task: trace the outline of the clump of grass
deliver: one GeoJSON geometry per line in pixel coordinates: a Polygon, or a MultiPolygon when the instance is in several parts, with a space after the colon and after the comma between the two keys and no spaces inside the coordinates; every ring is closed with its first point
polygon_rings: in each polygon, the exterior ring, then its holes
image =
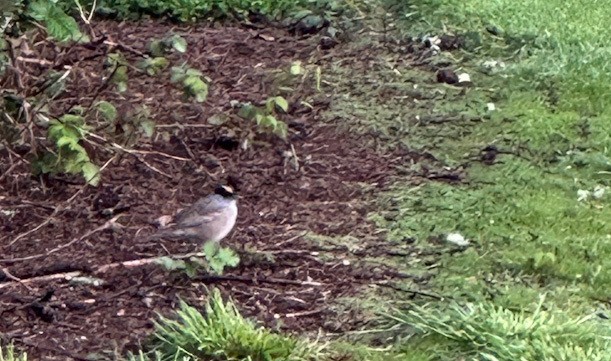
{"type": "Polygon", "coordinates": [[[153,359],[158,361],[175,360],[215,360],[256,361],[277,360],[298,361],[315,360],[322,357],[325,346],[315,342],[309,342],[274,333],[262,327],[258,327],[252,322],[242,317],[232,301],[223,301],[219,291],[214,289],[202,312],[182,302],[178,311],[176,320],[163,317],[157,321],[152,350],[147,354],[141,353],[137,356],[131,356],[131,360],[142,360],[153,359]]]}
{"type": "Polygon", "coordinates": [[[6,345],[8,346],[2,346],[0,343],[0,361],[27,361],[27,354],[23,353],[20,354],[15,352],[14,348],[12,344],[6,345]]]}
{"type": "Polygon", "coordinates": [[[611,331],[608,326],[600,323],[591,316],[574,318],[567,315],[554,307],[544,306],[544,296],[540,300],[534,312],[509,310],[489,302],[461,305],[454,303],[443,309],[426,306],[415,306],[407,311],[400,311],[388,316],[396,322],[415,328],[419,333],[420,342],[436,344],[439,359],[457,359],[457,354],[475,360],[503,361],[524,360],[611,360],[611,331]]]}

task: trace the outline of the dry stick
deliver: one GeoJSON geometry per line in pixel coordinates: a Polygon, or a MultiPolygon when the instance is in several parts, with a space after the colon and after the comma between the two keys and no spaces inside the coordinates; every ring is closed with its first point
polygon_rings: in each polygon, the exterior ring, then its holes
{"type": "Polygon", "coordinates": [[[418,295],[426,297],[429,297],[438,300],[443,300],[448,297],[446,297],[431,293],[423,291],[402,288],[402,287],[383,282],[373,282],[373,284],[384,287],[390,288],[397,291],[403,292],[410,293],[414,295],[418,295]]]}
{"type": "Polygon", "coordinates": [[[0,289],[9,287],[17,284],[21,284],[25,286],[27,284],[38,282],[48,282],[53,280],[62,279],[69,279],[75,277],[81,276],[83,272],[79,271],[74,271],[72,272],[67,272],[47,275],[43,276],[39,276],[25,279],[21,279],[21,281],[8,282],[0,283],[0,289]]]}
{"type": "MultiPolygon", "coordinates": [[[[84,185],[72,196],[61,206],[56,207],[50,216],[44,221],[34,228],[30,230],[20,234],[13,239],[8,245],[8,247],[12,245],[20,239],[38,230],[46,225],[52,220],[54,216],[58,214],[61,210],[65,209],[65,206],[71,202],[86,189],[87,185],[84,185]]],[[[99,173],[109,165],[111,161],[115,159],[116,156],[111,158],[102,166],[98,172],[99,173]]],[[[10,262],[14,260],[12,259],[0,259],[0,262],[10,262]]],[[[14,259],[15,261],[25,260],[33,258],[25,257],[20,259],[14,259]]],[[[48,254],[44,254],[34,257],[36,258],[44,256],[48,254]]]]}
{"type": "MultiPolygon", "coordinates": [[[[200,281],[215,282],[231,281],[249,283],[255,284],[259,283],[278,284],[304,286],[314,286],[319,287],[325,285],[319,282],[272,278],[258,278],[238,276],[206,275],[196,279],[200,281]]],[[[123,267],[132,268],[156,263],[167,256],[163,256],[112,263],[100,266],[94,269],[92,273],[97,274],[103,273],[116,268],[123,267]]],[[[83,275],[85,272],[73,271],[23,279],[19,282],[10,282],[0,283],[0,289],[12,286],[18,283],[22,284],[61,279],[67,279],[83,275]]],[[[176,255],[172,258],[179,259],[189,258],[193,256],[204,256],[204,253],[189,253],[191,254],[176,255]]],[[[106,224],[78,239],[86,238],[88,236],[110,224],[114,220],[110,220],[106,224]]],[[[65,244],[64,248],[69,246],[65,244]]],[[[74,239],[71,243],[75,242],[74,239]]]]}
{"type": "Polygon", "coordinates": [[[98,135],[94,133],[88,133],[88,135],[101,141],[107,143],[111,146],[129,154],[157,155],[158,155],[172,159],[184,161],[190,161],[190,159],[176,156],[157,151],[151,151],[137,150],[124,147],[114,142],[109,141],[103,137],[98,135]]]}
{"type": "Polygon", "coordinates": [[[319,287],[324,285],[323,283],[311,281],[305,281],[284,279],[274,278],[257,278],[241,276],[235,276],[227,275],[229,276],[215,275],[207,275],[199,277],[195,279],[208,282],[231,281],[243,282],[248,283],[258,283],[281,284],[286,285],[309,286],[314,286],[319,287]]]}

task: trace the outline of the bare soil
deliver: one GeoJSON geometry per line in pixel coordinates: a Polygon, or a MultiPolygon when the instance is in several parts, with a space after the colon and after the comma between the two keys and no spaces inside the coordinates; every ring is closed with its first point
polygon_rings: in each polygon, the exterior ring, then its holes
{"type": "MultiPolygon", "coordinates": [[[[321,330],[336,333],[361,328],[367,317],[332,306],[339,298],[354,297],[366,289],[389,286],[407,276],[389,266],[364,261],[366,257],[392,253],[384,235],[367,220],[367,214],[376,210],[375,196],[389,185],[400,166],[417,161],[419,156],[401,148],[380,152],[373,136],[346,131],[345,120],[337,120],[343,127],[323,121],[320,114],[332,105],[332,94],[317,93],[310,81],[298,84],[288,97],[291,110],[281,118],[289,124],[288,141],[261,133],[252,122],[239,118],[229,102],[233,100],[257,103],[278,94],[275,75],[296,60],[324,65],[336,60],[359,62],[361,70],[376,57],[374,49],[359,58],[341,44],[323,51],[318,35],[300,39],[278,29],[252,29],[237,27],[182,27],[153,21],[137,23],[101,22],[94,26],[95,38],[106,37],[97,43],[62,47],[45,40],[40,34],[27,51],[22,47],[18,55],[38,62],[20,61],[21,80],[7,79],[5,86],[25,86],[31,94],[42,87],[37,76],[52,68],[59,72],[70,70],[66,91],[55,99],[49,112],[58,116],[78,104],[86,107],[98,100],[107,100],[118,106],[120,118],[128,118],[138,106],[146,105],[158,128],[152,139],[142,138],[122,151],[109,151],[99,139],[85,145],[97,164],[106,164],[99,187],[86,186],[78,176],[32,177],[29,166],[16,150],[1,150],[0,176],[0,333],[28,352],[31,360],[97,359],[109,359],[139,347],[149,333],[157,313],[171,315],[180,298],[195,306],[202,304],[211,285],[235,300],[242,312],[270,327],[297,333],[321,330]],[[177,242],[144,242],[142,237],[155,231],[154,219],[171,214],[210,192],[218,181],[235,184],[239,193],[239,223],[223,244],[241,253],[241,264],[220,276],[204,274],[193,279],[153,264],[99,268],[114,263],[197,251],[195,245],[177,242]],[[173,31],[188,40],[188,53],[168,56],[173,61],[184,60],[210,78],[210,95],[203,105],[182,99],[182,91],[169,81],[169,74],[149,78],[130,67],[129,90],[121,94],[103,78],[109,74],[102,61],[109,52],[120,50],[131,63],[139,61],[150,39],[167,37],[173,31]],[[210,124],[207,119],[216,114],[230,115],[225,125],[210,124]],[[65,275],[95,277],[102,284],[88,284],[65,275]],[[323,236],[353,240],[351,244],[327,241],[323,236]],[[93,232],[117,216],[114,227],[93,232]],[[307,99],[311,107],[299,103],[307,99]]],[[[121,129],[115,129],[116,139],[121,139],[121,129]]]]}

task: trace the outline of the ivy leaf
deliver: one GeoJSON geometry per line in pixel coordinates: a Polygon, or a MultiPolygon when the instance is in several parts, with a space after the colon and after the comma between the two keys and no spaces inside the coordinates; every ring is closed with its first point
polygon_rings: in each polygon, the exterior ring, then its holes
{"type": "Polygon", "coordinates": [[[286,99],[280,96],[278,96],[273,98],[276,105],[286,113],[288,110],[288,103],[286,99]]]}
{"type": "Polygon", "coordinates": [[[96,103],[96,106],[101,115],[107,120],[112,122],[116,119],[117,115],[117,110],[114,106],[114,105],[107,101],[100,101],[96,103]]]}
{"type": "Polygon", "coordinates": [[[171,40],[172,44],[172,47],[176,50],[181,53],[185,53],[187,49],[187,43],[185,39],[178,35],[174,35],[171,40]]]}
{"type": "Polygon", "coordinates": [[[101,179],[100,169],[94,164],[90,162],[88,162],[82,165],[82,173],[84,177],[87,182],[88,183],[93,186],[97,186],[99,183],[101,179]]]}

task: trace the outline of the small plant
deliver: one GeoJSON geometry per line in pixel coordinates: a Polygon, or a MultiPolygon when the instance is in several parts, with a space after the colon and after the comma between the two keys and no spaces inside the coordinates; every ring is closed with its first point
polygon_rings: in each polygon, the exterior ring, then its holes
{"type": "Polygon", "coordinates": [[[100,171],[99,167],[92,163],[87,152],[81,143],[85,138],[85,135],[88,128],[82,115],[74,114],[66,114],[58,119],[51,120],[47,135],[48,140],[52,142],[55,146],[55,151],[48,151],[42,154],[33,164],[35,174],[60,173],[76,174],[81,173],[89,185],[97,186],[100,180],[100,171]]]}
{"type": "Polygon", "coordinates": [[[75,19],[65,13],[56,1],[38,0],[30,3],[27,9],[26,14],[38,21],[42,22],[50,36],[62,42],[73,41],[88,42],[89,38],[81,32],[75,19]]]}
{"type": "MultiPolygon", "coordinates": [[[[322,356],[324,347],[314,342],[310,343],[270,332],[266,329],[258,327],[252,322],[242,317],[233,302],[229,300],[225,302],[218,290],[214,289],[209,296],[202,312],[182,302],[177,312],[178,320],[161,317],[156,323],[153,346],[150,355],[156,360],[242,360],[262,361],[267,360],[282,360],[301,361],[318,359],[322,356]]],[[[140,354],[139,358],[132,357],[131,360],[148,360],[140,354]]]]}
{"type": "Polygon", "coordinates": [[[182,85],[185,96],[190,97],[195,97],[197,102],[203,102],[206,100],[208,93],[208,84],[202,79],[203,75],[200,71],[192,68],[188,68],[185,64],[181,66],[172,67],[171,72],[171,79],[172,83],[178,83],[182,85]]]}
{"type": "Polygon", "coordinates": [[[153,40],[149,45],[149,50],[151,54],[155,57],[160,57],[171,52],[172,48],[173,49],[181,53],[185,53],[187,49],[187,44],[186,40],[182,37],[176,34],[160,40],[153,40]]]}
{"type": "Polygon", "coordinates": [[[139,65],[139,68],[144,70],[148,75],[153,76],[157,75],[169,65],[169,61],[163,57],[156,57],[152,58],[147,58],[141,61],[139,65]]]}
{"type": "Polygon", "coordinates": [[[183,271],[191,278],[195,277],[200,269],[208,273],[212,272],[216,274],[222,274],[226,267],[234,267],[238,265],[240,261],[239,257],[231,248],[219,247],[219,245],[213,242],[209,242],[204,245],[203,249],[205,257],[205,260],[200,258],[192,257],[187,261],[177,259],[173,259],[169,257],[163,257],[157,262],[168,270],[179,270],[183,271]]]}
{"type": "Polygon", "coordinates": [[[210,269],[211,269],[218,274],[222,274],[226,266],[227,267],[235,267],[239,264],[240,260],[239,256],[235,253],[232,249],[224,247],[220,247],[216,243],[210,242],[204,245],[204,253],[210,269]]]}
{"type": "Polygon", "coordinates": [[[285,98],[278,96],[268,98],[263,107],[258,107],[248,103],[242,104],[238,114],[240,117],[251,120],[255,120],[257,125],[266,131],[270,131],[283,139],[286,139],[288,130],[287,124],[277,118],[278,109],[286,113],[288,110],[288,103],[285,98]]]}
{"type": "Polygon", "coordinates": [[[112,69],[111,75],[111,82],[115,84],[119,92],[126,92],[128,84],[127,65],[128,64],[124,57],[121,53],[113,53],[109,54],[106,60],[106,65],[112,69]]]}

